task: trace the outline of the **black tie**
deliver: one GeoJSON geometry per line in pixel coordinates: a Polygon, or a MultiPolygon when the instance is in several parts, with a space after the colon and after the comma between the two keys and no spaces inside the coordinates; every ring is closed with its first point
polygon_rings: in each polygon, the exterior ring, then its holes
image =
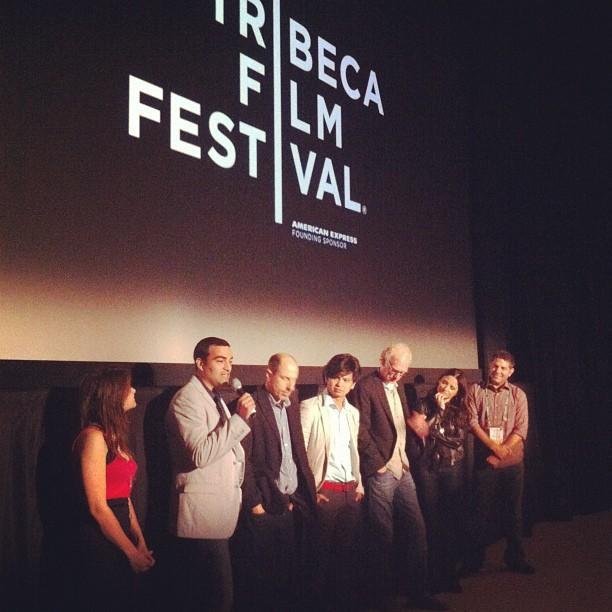
{"type": "Polygon", "coordinates": [[[217,408],[220,416],[220,423],[223,424],[225,423],[227,419],[224,406],[222,402],[220,394],[215,390],[212,394],[217,408]]]}

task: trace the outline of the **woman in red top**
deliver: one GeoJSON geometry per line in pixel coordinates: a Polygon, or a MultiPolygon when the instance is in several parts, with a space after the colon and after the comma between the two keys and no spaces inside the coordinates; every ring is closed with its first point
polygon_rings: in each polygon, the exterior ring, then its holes
{"type": "Polygon", "coordinates": [[[132,484],[137,467],[127,445],[128,427],[127,412],[136,406],[135,395],[128,372],[120,369],[108,369],[85,380],[81,389],[82,397],[81,404],[83,427],[74,444],[86,509],[80,527],[80,539],[83,556],[81,567],[83,573],[81,585],[88,609],[108,609],[111,601],[113,608],[132,605],[133,573],[145,572],[154,565],[153,553],[148,549],[130,498],[132,484]]]}

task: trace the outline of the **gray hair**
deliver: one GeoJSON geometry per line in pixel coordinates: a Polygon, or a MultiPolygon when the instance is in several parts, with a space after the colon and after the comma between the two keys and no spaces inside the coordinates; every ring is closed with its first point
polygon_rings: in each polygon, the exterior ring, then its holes
{"type": "Polygon", "coordinates": [[[389,365],[393,356],[397,359],[404,357],[406,357],[409,364],[412,362],[412,353],[410,348],[407,344],[399,342],[401,343],[395,343],[387,347],[381,352],[380,361],[383,366],[389,365]]]}

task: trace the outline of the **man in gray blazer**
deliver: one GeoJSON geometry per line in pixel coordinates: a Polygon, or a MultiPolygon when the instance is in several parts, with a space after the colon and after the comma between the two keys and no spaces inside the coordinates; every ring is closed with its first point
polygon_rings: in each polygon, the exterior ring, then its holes
{"type": "Polygon", "coordinates": [[[325,609],[342,610],[357,609],[359,601],[358,584],[360,562],[360,538],[362,527],[362,502],[364,491],[361,479],[358,449],[359,414],[357,409],[349,403],[346,396],[354,387],[360,372],[359,360],[350,354],[338,354],[331,358],[323,370],[325,389],[316,396],[301,402],[300,413],[308,460],[315,479],[319,526],[316,548],[315,581],[313,587],[318,598],[318,607],[325,609]]]}
{"type": "Polygon", "coordinates": [[[249,394],[244,394],[238,399],[236,413],[231,416],[217,389],[228,383],[234,357],[228,342],[220,338],[208,337],[198,342],[194,350],[195,371],[188,383],[178,391],[171,401],[166,419],[173,478],[170,502],[170,531],[176,538],[176,563],[180,570],[180,584],[176,584],[178,610],[209,610],[230,611],[233,604],[233,580],[228,541],[236,526],[242,499],[241,486],[244,475],[245,461],[241,441],[250,431],[248,420],[255,410],[255,402],[249,394]]]}

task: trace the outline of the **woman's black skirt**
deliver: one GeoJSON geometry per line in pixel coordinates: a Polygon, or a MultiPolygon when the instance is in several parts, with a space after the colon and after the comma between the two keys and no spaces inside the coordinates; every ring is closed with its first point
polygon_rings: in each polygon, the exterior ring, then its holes
{"type": "MultiPolygon", "coordinates": [[[[122,610],[132,605],[132,601],[135,577],[128,560],[124,553],[104,535],[96,521],[89,514],[84,516],[79,527],[80,553],[81,557],[80,568],[81,572],[79,589],[81,602],[84,610],[122,610]]],[[[128,498],[108,500],[108,504],[126,535],[130,538],[130,526],[128,498]]]]}

